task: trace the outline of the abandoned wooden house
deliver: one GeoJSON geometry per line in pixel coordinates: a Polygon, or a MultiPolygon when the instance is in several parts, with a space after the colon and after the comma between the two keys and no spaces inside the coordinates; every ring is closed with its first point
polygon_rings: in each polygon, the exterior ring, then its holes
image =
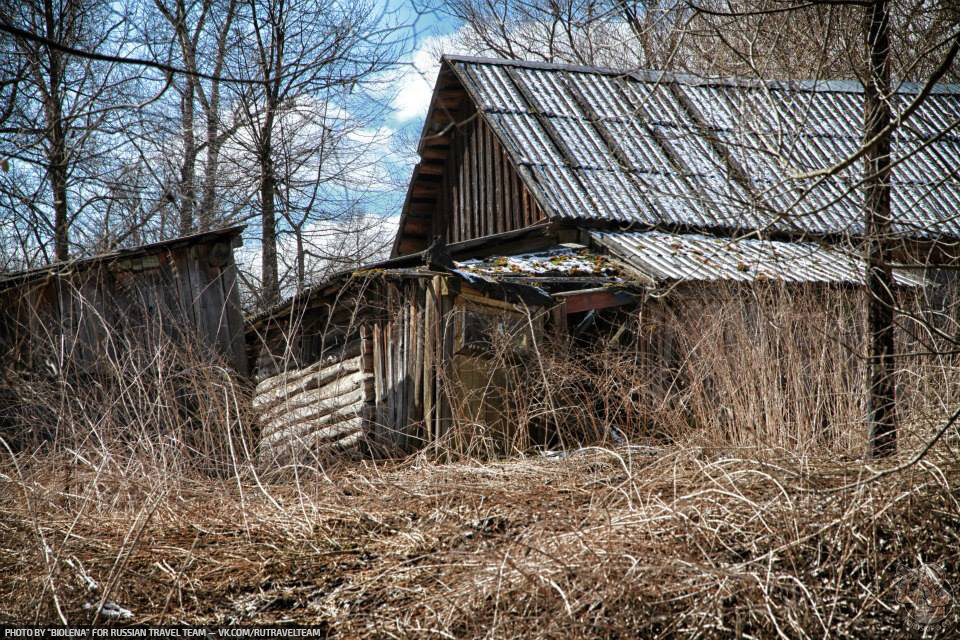
{"type": "Polygon", "coordinates": [[[247,360],[233,251],[244,227],[240,226],[194,235],[0,276],[0,426],[10,402],[16,402],[18,381],[40,372],[71,376],[95,373],[107,356],[116,356],[130,344],[149,340],[160,332],[186,347],[202,349],[220,358],[239,375],[247,375],[247,360]]]}
{"type": "MultiPolygon", "coordinates": [[[[439,379],[464,378],[488,390],[489,406],[473,405],[477,418],[504,422],[510,404],[498,399],[496,373],[479,365],[471,344],[485,328],[510,325],[492,318],[513,318],[518,349],[545,331],[575,331],[600,310],[653,307],[669,295],[678,305],[704,291],[698,283],[736,282],[748,287],[770,282],[799,287],[861,287],[865,271],[857,252],[863,232],[858,163],[821,177],[793,178],[834,164],[856,151],[861,141],[862,87],[849,82],[777,83],[689,78],[678,75],[444,56],[419,146],[420,162],[414,168],[390,261],[332,279],[251,320],[247,335],[263,418],[263,445],[270,452],[339,447],[365,439],[411,446],[432,441],[445,431],[455,399],[440,393],[439,379]]],[[[949,284],[959,249],[960,137],[943,128],[960,117],[960,87],[936,87],[894,139],[893,218],[899,286],[917,288],[929,280],[949,284]]],[[[908,105],[920,88],[904,84],[896,95],[895,111],[908,105]]]]}

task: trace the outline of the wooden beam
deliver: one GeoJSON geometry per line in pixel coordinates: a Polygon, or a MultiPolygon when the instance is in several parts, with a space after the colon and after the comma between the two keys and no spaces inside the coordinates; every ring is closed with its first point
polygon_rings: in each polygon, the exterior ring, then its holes
{"type": "Polygon", "coordinates": [[[410,238],[406,238],[401,241],[398,246],[398,255],[402,256],[406,254],[415,253],[423,250],[428,246],[425,238],[412,237],[410,238]]]}
{"type": "Polygon", "coordinates": [[[420,155],[423,160],[445,160],[448,154],[448,147],[438,147],[434,148],[430,147],[425,147],[420,155]]]}
{"type": "Polygon", "coordinates": [[[405,221],[403,228],[403,233],[409,235],[424,237],[428,237],[432,224],[432,220],[429,218],[413,217],[408,216],[405,221]]]}
{"type": "Polygon", "coordinates": [[[565,313],[570,314],[591,310],[609,308],[629,304],[635,301],[633,295],[606,287],[569,292],[558,293],[553,296],[565,302],[565,313]]]}
{"type": "Polygon", "coordinates": [[[424,145],[430,147],[448,147],[452,137],[448,134],[432,134],[424,137],[424,145]]]}
{"type": "Polygon", "coordinates": [[[444,163],[440,162],[421,162],[420,164],[419,173],[423,175],[433,175],[435,176],[442,175],[444,170],[444,163]]]}
{"type": "Polygon", "coordinates": [[[439,190],[439,185],[434,183],[430,183],[419,180],[413,184],[411,193],[413,197],[432,197],[436,195],[439,190]]]}
{"type": "Polygon", "coordinates": [[[410,203],[407,210],[407,214],[411,216],[431,216],[436,207],[436,203],[434,198],[430,198],[426,199],[411,199],[410,203]]]}

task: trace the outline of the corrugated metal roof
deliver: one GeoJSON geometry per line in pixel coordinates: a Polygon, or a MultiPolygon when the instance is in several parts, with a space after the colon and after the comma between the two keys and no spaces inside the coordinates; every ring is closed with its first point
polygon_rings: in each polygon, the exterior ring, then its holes
{"type": "MultiPolygon", "coordinates": [[[[766,280],[796,283],[831,283],[862,284],[864,280],[864,264],[859,258],[838,250],[807,242],[787,242],[746,239],[735,240],[696,234],[676,234],[661,232],[613,232],[591,231],[590,236],[597,243],[634,268],[660,282],[683,281],[728,281],[751,282],[766,280]]],[[[922,286],[922,281],[900,272],[894,273],[896,281],[900,286],[922,286]]]]}
{"type": "MultiPolygon", "coordinates": [[[[830,167],[860,148],[863,89],[854,82],[762,83],[740,80],[710,80],[653,72],[633,72],[510,61],[448,57],[451,64],[517,162],[535,178],[549,214],[556,219],[593,220],[654,225],[667,224],[717,230],[769,228],[776,231],[822,234],[862,233],[860,161],[824,180],[792,179],[803,172],[830,167]]],[[[896,231],[911,236],[960,236],[960,87],[938,86],[919,110],[896,132],[894,144],[893,205],[896,231]]],[[[893,104],[903,110],[920,88],[915,85],[902,85],[893,104]]]]}

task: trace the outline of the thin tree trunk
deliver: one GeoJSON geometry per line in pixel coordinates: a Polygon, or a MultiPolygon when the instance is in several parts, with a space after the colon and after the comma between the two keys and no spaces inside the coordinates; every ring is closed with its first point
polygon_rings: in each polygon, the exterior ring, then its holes
{"type": "Polygon", "coordinates": [[[181,103],[183,158],[180,174],[180,219],[179,224],[181,235],[191,234],[195,229],[194,211],[195,207],[195,180],[197,148],[194,132],[195,80],[189,78],[181,103]]]}
{"type": "MultiPolygon", "coordinates": [[[[55,260],[60,261],[69,259],[69,210],[67,194],[68,162],[63,116],[62,93],[63,71],[64,67],[62,54],[49,46],[47,50],[49,74],[48,83],[44,98],[44,110],[47,132],[47,168],[53,201],[54,217],[53,223],[55,260]]],[[[47,37],[53,39],[59,37],[52,3],[46,2],[44,6],[44,15],[47,37]]]]}
{"type": "Polygon", "coordinates": [[[891,172],[891,133],[883,131],[891,124],[891,111],[888,99],[891,93],[889,30],[889,12],[886,0],[876,0],[867,10],[867,48],[869,72],[864,92],[864,141],[876,139],[865,154],[864,181],[865,251],[867,298],[866,338],[867,342],[867,401],[869,436],[868,453],[873,458],[888,456],[896,452],[897,428],[895,383],[894,301],[892,272],[890,265],[891,204],[890,176],[891,172]]]}
{"type": "Polygon", "coordinates": [[[260,170],[261,224],[262,228],[261,249],[261,282],[264,304],[271,305],[279,302],[278,262],[277,257],[275,200],[276,180],[271,147],[272,113],[267,114],[267,123],[263,129],[264,133],[263,142],[260,149],[260,170]]]}
{"type": "Polygon", "coordinates": [[[48,173],[53,200],[54,216],[54,248],[56,261],[63,261],[69,259],[69,212],[67,191],[68,167],[65,136],[63,125],[61,105],[59,101],[60,67],[60,56],[55,54],[51,56],[50,90],[46,100],[45,110],[48,130],[48,149],[47,153],[48,173]]]}
{"type": "Polygon", "coordinates": [[[302,230],[302,225],[298,225],[294,230],[296,241],[296,252],[297,280],[296,285],[297,293],[303,292],[305,285],[305,249],[302,230]]]}
{"type": "Polygon", "coordinates": [[[69,259],[69,213],[67,195],[67,162],[64,142],[61,131],[59,137],[54,143],[49,158],[49,176],[54,203],[54,234],[55,260],[62,261],[69,259]]]}
{"type": "Polygon", "coordinates": [[[213,108],[207,110],[206,119],[206,158],[204,170],[204,180],[202,200],[199,213],[199,222],[200,230],[209,230],[213,225],[213,221],[216,216],[217,200],[217,182],[219,167],[219,156],[223,141],[220,136],[218,116],[213,108]]]}

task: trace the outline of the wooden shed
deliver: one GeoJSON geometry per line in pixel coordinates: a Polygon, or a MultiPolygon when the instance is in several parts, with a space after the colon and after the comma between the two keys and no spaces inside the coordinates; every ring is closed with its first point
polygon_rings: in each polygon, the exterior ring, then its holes
{"type": "Polygon", "coordinates": [[[0,366],[5,373],[14,369],[39,371],[53,365],[81,373],[95,369],[104,351],[121,343],[117,338],[141,336],[148,326],[209,349],[240,375],[247,375],[247,363],[233,247],[239,245],[242,226],[194,235],[0,276],[0,366]]]}
{"type": "MultiPolygon", "coordinates": [[[[266,445],[284,441],[289,450],[300,448],[299,434],[316,433],[308,443],[339,441],[342,432],[316,420],[348,405],[350,442],[362,441],[366,432],[387,443],[394,433],[406,445],[429,443],[447,428],[450,407],[464,398],[437,396],[437,380],[471,370],[459,357],[469,349],[470,333],[452,311],[475,303],[508,314],[520,314],[518,302],[496,288],[511,285],[539,291],[537,331],[581,334],[593,318],[629,310],[650,317],[668,306],[702,307],[719,285],[732,284],[734,293],[775,284],[802,290],[840,289],[859,301],[866,268],[860,258],[862,196],[855,166],[816,181],[792,181],[789,171],[827,168],[840,160],[860,134],[850,113],[862,103],[863,89],[854,82],[762,83],[736,79],[705,80],[672,74],[445,56],[427,115],[394,246],[392,260],[323,285],[253,320],[247,343],[260,349],[254,357],[266,445]],[[301,396],[307,385],[329,384],[345,357],[356,358],[356,384],[345,398],[322,406],[340,386],[301,396]],[[320,335],[349,334],[327,355],[328,342],[303,344],[305,334],[320,335]],[[565,270],[564,250],[572,250],[585,269],[565,270]],[[309,384],[298,372],[325,372],[309,384]],[[438,255],[448,252],[451,262],[438,270],[438,255]]],[[[960,165],[960,139],[949,135],[927,140],[922,132],[949,114],[960,115],[960,89],[937,86],[914,116],[917,128],[897,131],[893,180],[895,255],[906,269],[894,271],[897,287],[918,290],[930,279],[954,272],[960,239],[955,209],[960,200],[960,182],[951,166],[960,165]]],[[[667,328],[644,337],[652,347],[647,355],[668,371],[672,354],[667,328]]],[[[501,410],[498,372],[484,373],[488,399],[501,410]]],[[[895,97],[895,111],[907,105],[922,88],[903,84],[895,97]]],[[[481,401],[474,413],[488,415],[481,401]]]]}
{"type": "Polygon", "coordinates": [[[248,347],[257,384],[254,405],[260,415],[261,457],[283,460],[351,448],[358,444],[372,451],[408,451],[438,439],[450,428],[455,413],[467,413],[491,429],[509,429],[509,391],[490,355],[492,338],[507,341],[510,351],[518,355],[535,348],[546,330],[564,325],[557,315],[567,301],[575,313],[585,304],[610,306],[631,303],[636,285],[617,263],[588,253],[583,246],[558,244],[555,236],[542,227],[485,241],[462,243],[447,248],[452,258],[445,264],[432,263],[427,253],[404,257],[335,276],[280,305],[248,320],[248,347]],[[508,277],[495,277],[508,261],[490,254],[512,244],[531,250],[515,257],[508,277]]]}

